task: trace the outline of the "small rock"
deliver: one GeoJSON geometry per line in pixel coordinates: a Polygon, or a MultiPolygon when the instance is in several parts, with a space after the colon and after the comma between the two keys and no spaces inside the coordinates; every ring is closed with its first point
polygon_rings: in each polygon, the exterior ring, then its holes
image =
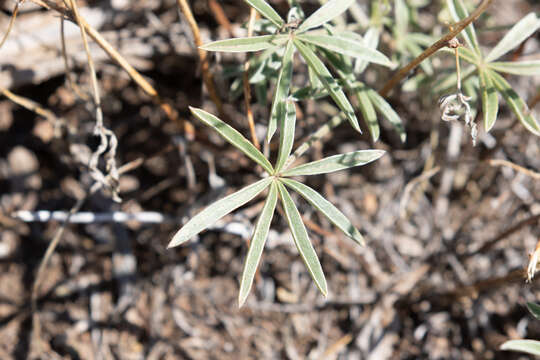
{"type": "Polygon", "coordinates": [[[7,156],[8,161],[12,174],[17,176],[26,175],[30,174],[37,171],[39,167],[39,163],[37,158],[34,153],[30,151],[24,147],[20,146],[16,146],[7,156]]]}

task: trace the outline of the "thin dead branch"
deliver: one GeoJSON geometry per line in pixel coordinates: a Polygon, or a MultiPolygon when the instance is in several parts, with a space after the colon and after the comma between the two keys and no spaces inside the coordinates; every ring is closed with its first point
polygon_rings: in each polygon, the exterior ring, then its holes
{"type": "MultiPolygon", "coordinates": [[[[244,65],[243,81],[244,95],[244,99],[247,119],[253,144],[254,144],[257,149],[260,149],[260,144],[256,135],[253,113],[251,107],[251,90],[249,82],[250,57],[248,53],[244,65]]],[[[251,8],[249,21],[248,26],[248,32],[247,36],[250,37],[253,35],[253,28],[257,15],[257,11],[253,8],[251,8]]]]}
{"type": "Polygon", "coordinates": [[[421,62],[428,58],[440,49],[444,47],[463,30],[471,23],[480,17],[481,14],[486,10],[493,0],[483,0],[481,4],[466,18],[453,25],[453,29],[448,33],[433,44],[424,51],[417,57],[404,67],[397,71],[393,77],[388,80],[378,93],[382,96],[387,96],[390,91],[404,78],[408,75],[410,71],[417,67],[421,62]]]}
{"type": "Polygon", "coordinates": [[[8,37],[12,29],[14,24],[21,5],[25,0],[16,0],[16,1],[13,12],[12,13],[8,27],[3,37],[0,41],[0,49],[1,49],[8,37]]]}
{"type": "Polygon", "coordinates": [[[509,167],[516,171],[524,174],[536,180],[540,180],[540,173],[534,171],[523,167],[509,161],[501,159],[491,159],[487,161],[490,166],[502,166],[509,167]]]}
{"type": "Polygon", "coordinates": [[[193,15],[190,7],[186,0],[177,0],[177,3],[182,12],[185,16],[193,34],[195,44],[197,48],[199,59],[201,64],[201,68],[203,79],[209,93],[210,97],[216,106],[219,114],[223,118],[227,118],[224,112],[222,103],[215,88],[214,81],[209,69],[209,63],[207,53],[206,51],[200,48],[203,44],[198,25],[193,15]]]}
{"type": "Polygon", "coordinates": [[[65,35],[65,20],[62,16],[60,19],[60,25],[61,45],[62,55],[64,62],[65,71],[67,83],[80,98],[85,101],[89,100],[88,95],[81,91],[80,87],[75,82],[73,74],[69,65],[65,35]]]}
{"type": "MultiPolygon", "coordinates": [[[[217,22],[226,29],[229,34],[230,37],[234,37],[233,29],[231,24],[222,6],[215,0],[209,0],[208,3],[209,7],[217,22]]],[[[249,34],[249,29],[248,32],[249,34]]]]}
{"type": "Polygon", "coordinates": [[[98,182],[103,182],[105,186],[111,190],[113,198],[117,203],[121,201],[118,195],[119,176],[116,164],[116,151],[118,142],[115,134],[104,125],[101,103],[101,99],[95,66],[90,51],[87,36],[77,5],[76,0],[68,0],[76,21],[79,27],[85,50],[90,73],[94,104],[96,113],[96,123],[94,129],[94,134],[100,137],[100,144],[90,159],[89,166],[91,176],[98,182]],[[106,161],[106,170],[109,176],[105,176],[98,168],[99,157],[103,154],[106,161]]]}

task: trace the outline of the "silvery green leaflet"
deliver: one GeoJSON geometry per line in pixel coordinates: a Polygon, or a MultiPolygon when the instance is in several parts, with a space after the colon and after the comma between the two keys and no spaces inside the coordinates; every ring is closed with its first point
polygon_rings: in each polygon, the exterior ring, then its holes
{"type": "MultiPolygon", "coordinates": [[[[341,118],[346,118],[354,129],[361,132],[355,111],[344,90],[356,96],[358,105],[374,141],[378,140],[380,132],[377,116],[379,112],[400,134],[401,141],[405,141],[405,132],[399,116],[377,92],[357,80],[358,70],[363,71],[369,62],[389,67],[393,66],[389,59],[377,50],[379,30],[370,28],[365,39],[355,33],[337,30],[328,23],[345,11],[356,0],[331,0],[307,18],[288,23],[264,0],[245,0],[272,24],[273,31],[259,36],[223,40],[206,44],[202,48],[209,51],[240,52],[263,51],[265,60],[279,54],[279,67],[275,67],[276,83],[271,105],[266,140],[270,142],[275,132],[279,129],[279,149],[274,165],[255,146],[236,130],[215,116],[200,109],[191,108],[193,115],[202,122],[215,130],[225,139],[267,172],[263,178],[213,203],[189,220],[174,236],[168,247],[180,245],[211,226],[217,221],[262,194],[266,194],[266,200],[255,224],[240,283],[239,306],[243,305],[248,297],[278,203],[282,208],[297,249],[316,285],[325,296],[328,290],[321,264],[289,191],[295,191],[345,234],[359,244],[363,244],[363,237],[346,216],[314,189],[289,177],[324,174],[370,163],[385,154],[380,150],[361,150],[330,156],[323,159],[292,167],[296,156],[290,154],[295,140],[296,112],[295,102],[307,97],[330,96],[342,112],[341,118]],[[307,65],[311,86],[292,92],[293,60],[298,51],[307,65]]],[[[462,34],[468,47],[459,50],[460,57],[474,66],[463,70],[463,76],[478,75],[486,131],[492,128],[497,117],[500,94],[524,126],[536,135],[540,135],[540,127],[523,101],[499,72],[520,75],[540,74],[540,61],[507,62],[498,60],[540,28],[540,21],[535,14],[530,14],[514,26],[484,58],[472,23],[462,34]]],[[[456,22],[468,15],[461,0],[447,0],[448,7],[456,22]]],[[[419,52],[419,44],[429,43],[428,39],[416,34],[407,34],[407,50],[414,54],[419,52]]],[[[408,19],[396,13],[396,28],[405,33],[408,19]]],[[[289,20],[304,16],[302,11],[295,7],[289,14],[289,20]]],[[[255,74],[268,83],[263,70],[264,60],[255,74]]],[[[438,88],[456,82],[451,77],[439,83],[438,88]]],[[[395,9],[406,8],[406,2],[398,0],[395,9]]],[[[425,73],[433,73],[431,65],[424,63],[425,73]]],[[[470,84],[465,84],[465,91],[472,92],[470,84]]]]}
{"type": "Polygon", "coordinates": [[[215,116],[200,109],[190,108],[193,115],[203,123],[218,132],[224,139],[266,170],[267,176],[213,203],[194,216],[175,234],[168,247],[181,245],[236,209],[244,205],[268,189],[264,206],[255,224],[249,249],[247,253],[240,285],[239,306],[243,305],[249,294],[257,267],[260,261],[271,223],[279,199],[292,234],[294,242],[308,270],[320,291],[326,296],[327,288],[325,277],[320,263],[298,211],[287,188],[297,192],[326,217],[346,235],[359,244],[363,244],[363,237],[343,213],[313,189],[288,177],[304,175],[323,174],[367,164],[378,159],[385,153],[381,150],[362,150],[332,156],[319,160],[288,168],[292,158],[290,154],[293,146],[296,115],[295,106],[292,101],[284,101],[282,115],[278,118],[280,139],[277,160],[273,166],[260,151],[240,133],[215,116]]]}
{"type": "MultiPolygon", "coordinates": [[[[202,48],[208,51],[237,52],[253,52],[263,50],[285,48],[273,98],[266,140],[270,141],[276,129],[281,105],[291,94],[292,62],[297,50],[308,65],[309,72],[317,83],[322,85],[326,94],[330,96],[338,107],[343,111],[352,127],[361,133],[360,126],[353,107],[344,92],[338,80],[334,78],[322,60],[317,56],[317,52],[328,51],[348,57],[389,67],[393,66],[390,60],[383,54],[364,42],[361,37],[356,38],[343,34],[321,34],[319,27],[329,22],[344,12],[353,4],[355,0],[331,0],[310,16],[302,21],[297,28],[289,28],[286,23],[268,3],[262,0],[245,0],[248,4],[255,8],[262,16],[278,27],[278,31],[274,34],[224,40],[205,44],[202,48]]],[[[387,111],[390,106],[383,106],[377,108],[387,118],[396,119],[396,115],[387,111]]],[[[400,132],[402,139],[404,133],[400,132]]],[[[368,123],[373,122],[367,119],[368,123]]]]}
{"type": "MultiPolygon", "coordinates": [[[[502,57],[518,46],[540,28],[540,20],[534,13],[530,13],[513,26],[487,55],[484,55],[479,45],[475,29],[471,23],[462,34],[465,41],[466,47],[459,47],[459,57],[472,65],[463,71],[462,77],[467,78],[476,73],[479,78],[484,126],[486,132],[492,129],[496,121],[499,108],[499,94],[525,128],[535,135],[540,136],[540,125],[528,108],[526,103],[516,92],[505,78],[498,73],[505,73],[515,75],[526,75],[531,76],[540,74],[540,60],[522,61],[497,61],[502,57]]],[[[454,20],[458,21],[469,16],[462,0],[447,0],[447,5],[454,20]]],[[[450,84],[455,84],[455,75],[448,79],[450,84]]],[[[447,86],[441,82],[440,87],[447,86]]]]}

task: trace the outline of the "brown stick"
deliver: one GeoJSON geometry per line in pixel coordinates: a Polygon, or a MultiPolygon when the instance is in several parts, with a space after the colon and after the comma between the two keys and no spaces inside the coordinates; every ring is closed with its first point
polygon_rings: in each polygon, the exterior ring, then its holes
{"type": "Polygon", "coordinates": [[[469,298],[476,298],[481,294],[486,292],[493,291],[500,287],[509,285],[512,283],[525,280],[527,273],[526,269],[519,268],[513,270],[502,276],[497,276],[482,280],[480,280],[471,285],[463,286],[443,294],[437,294],[436,296],[443,299],[450,298],[450,299],[469,298]]]}
{"type": "Polygon", "coordinates": [[[417,67],[420,63],[432,55],[437,51],[447,45],[449,41],[455,37],[464,29],[481,15],[487,8],[493,0],[483,0],[481,4],[466,18],[453,25],[453,29],[448,33],[433,44],[407,65],[399,70],[393,77],[386,82],[379,92],[382,97],[387,96],[391,89],[397,85],[400,81],[408,75],[410,71],[417,67]]]}
{"type": "Polygon", "coordinates": [[[13,27],[16,18],[20,8],[20,5],[25,1],[23,0],[17,0],[13,10],[12,14],[8,27],[4,36],[0,42],[0,47],[1,49],[7,39],[13,27]]]}
{"type": "Polygon", "coordinates": [[[84,47],[87,57],[87,61],[89,69],[91,81],[93,97],[94,102],[96,109],[96,122],[97,126],[102,127],[103,125],[103,114],[101,106],[101,98],[94,63],[90,51],[86,33],[85,28],[82,24],[83,18],[80,16],[76,0],[68,0],[76,22],[79,27],[84,47]]]}
{"type": "Polygon", "coordinates": [[[232,26],[225,13],[221,5],[215,0],[208,0],[208,4],[217,22],[226,29],[229,34],[230,37],[234,37],[232,26]]]}
{"type": "Polygon", "coordinates": [[[221,101],[217,94],[212,76],[209,70],[209,63],[206,51],[200,48],[203,45],[198,25],[192,13],[189,5],[186,0],[177,0],[177,4],[186,17],[188,23],[192,31],[195,44],[197,47],[199,59],[201,63],[201,69],[204,83],[209,93],[210,97],[216,106],[219,114],[222,118],[226,118],[221,101]]]}
{"type": "Polygon", "coordinates": [[[62,57],[63,57],[66,76],[67,83],[79,97],[85,101],[89,101],[89,97],[81,90],[74,80],[74,76],[70,68],[67,54],[67,50],[64,27],[65,18],[60,18],[60,29],[61,45],[62,57]]]}
{"type": "Polygon", "coordinates": [[[49,121],[53,123],[59,122],[60,120],[53,112],[40,106],[40,105],[32,100],[26,98],[15,94],[10,91],[6,89],[2,89],[0,92],[3,95],[13,102],[43,117],[49,121]]]}
{"type": "Polygon", "coordinates": [[[479,249],[472,252],[466,254],[466,256],[475,254],[480,253],[484,253],[490,249],[494,246],[500,241],[506,238],[516,232],[527,226],[534,224],[540,220],[540,214],[537,214],[519,222],[515,225],[505,231],[493,239],[487,242],[479,249]]]}
{"type": "MultiPolygon", "coordinates": [[[[260,149],[260,144],[256,135],[253,115],[250,103],[251,103],[251,90],[249,82],[249,74],[250,62],[249,64],[250,56],[246,55],[246,60],[244,64],[243,82],[244,94],[244,99],[248,123],[253,144],[258,149],[260,149]]],[[[253,28],[257,13],[255,9],[251,8],[249,21],[248,26],[248,32],[247,36],[250,37],[253,35],[253,28]]]]}
{"type": "Polygon", "coordinates": [[[540,180],[540,173],[531,170],[518,165],[506,160],[500,159],[491,159],[487,161],[490,166],[505,166],[509,167],[530,177],[536,180],[540,180]]]}

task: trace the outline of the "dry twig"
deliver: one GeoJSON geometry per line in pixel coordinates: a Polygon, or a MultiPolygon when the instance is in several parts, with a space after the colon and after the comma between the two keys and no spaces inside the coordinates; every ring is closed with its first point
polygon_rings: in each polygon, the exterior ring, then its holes
{"type": "Polygon", "coordinates": [[[487,8],[493,0],[483,0],[481,4],[466,18],[455,24],[452,30],[433,44],[408,64],[402,68],[390,79],[384,85],[379,92],[382,97],[387,96],[391,89],[395,86],[423,61],[435,53],[435,52],[444,47],[463,30],[471,23],[477,19],[487,8]]]}
{"type": "MultiPolygon", "coordinates": [[[[246,111],[246,115],[248,120],[252,141],[256,148],[260,150],[260,145],[258,139],[256,135],[253,114],[250,103],[251,103],[251,90],[249,82],[249,74],[250,62],[249,64],[250,56],[246,54],[246,59],[244,65],[243,81],[244,95],[244,99],[246,111]]],[[[249,21],[248,26],[248,32],[247,36],[250,37],[253,35],[253,29],[254,23],[256,19],[257,13],[255,9],[251,8],[249,21]]]]}
{"type": "Polygon", "coordinates": [[[16,0],[16,3],[9,22],[8,27],[5,34],[0,42],[0,49],[1,49],[8,37],[12,29],[21,5],[25,0],[16,0]]]}
{"type": "Polygon", "coordinates": [[[65,27],[64,24],[65,20],[62,16],[60,19],[60,25],[61,45],[62,55],[64,62],[65,71],[67,83],[80,98],[85,101],[89,101],[87,94],[81,91],[81,90],[74,80],[74,77],[69,65],[65,35],[65,27]]]}
{"type": "Polygon", "coordinates": [[[518,165],[506,160],[500,159],[491,159],[487,161],[490,166],[504,166],[509,167],[516,171],[524,174],[536,180],[540,180],[540,173],[531,170],[518,165]]]}
{"type": "Polygon", "coordinates": [[[29,99],[13,93],[7,89],[2,89],[0,93],[13,102],[43,117],[49,121],[56,126],[60,124],[64,125],[66,122],[60,119],[51,111],[42,107],[34,101],[29,99]]]}
{"type": "Polygon", "coordinates": [[[88,65],[91,77],[91,81],[93,93],[93,98],[96,114],[96,123],[94,129],[94,134],[100,137],[100,144],[96,150],[91,156],[89,164],[90,173],[96,182],[101,182],[112,191],[113,199],[118,202],[121,201],[118,195],[119,177],[115,158],[118,141],[114,133],[104,125],[101,104],[101,100],[95,67],[90,51],[86,33],[82,18],[79,13],[76,0],[68,0],[76,21],[79,26],[87,58],[88,65]],[[106,160],[106,170],[110,176],[105,176],[98,168],[99,157],[103,154],[106,160]]]}
{"type": "Polygon", "coordinates": [[[177,3],[182,12],[185,16],[190,27],[193,33],[194,41],[197,48],[199,59],[201,63],[201,69],[204,82],[208,90],[210,97],[216,106],[219,114],[222,118],[226,118],[221,101],[217,94],[212,76],[209,70],[209,64],[207,52],[199,47],[203,45],[198,25],[193,15],[190,7],[186,0],[177,0],[177,3]]]}
{"type": "MultiPolygon", "coordinates": [[[[216,0],[208,0],[208,4],[217,22],[226,29],[229,34],[230,37],[234,37],[233,29],[231,24],[227,17],[223,8],[216,0]]],[[[249,34],[249,29],[248,32],[249,34]]]]}

